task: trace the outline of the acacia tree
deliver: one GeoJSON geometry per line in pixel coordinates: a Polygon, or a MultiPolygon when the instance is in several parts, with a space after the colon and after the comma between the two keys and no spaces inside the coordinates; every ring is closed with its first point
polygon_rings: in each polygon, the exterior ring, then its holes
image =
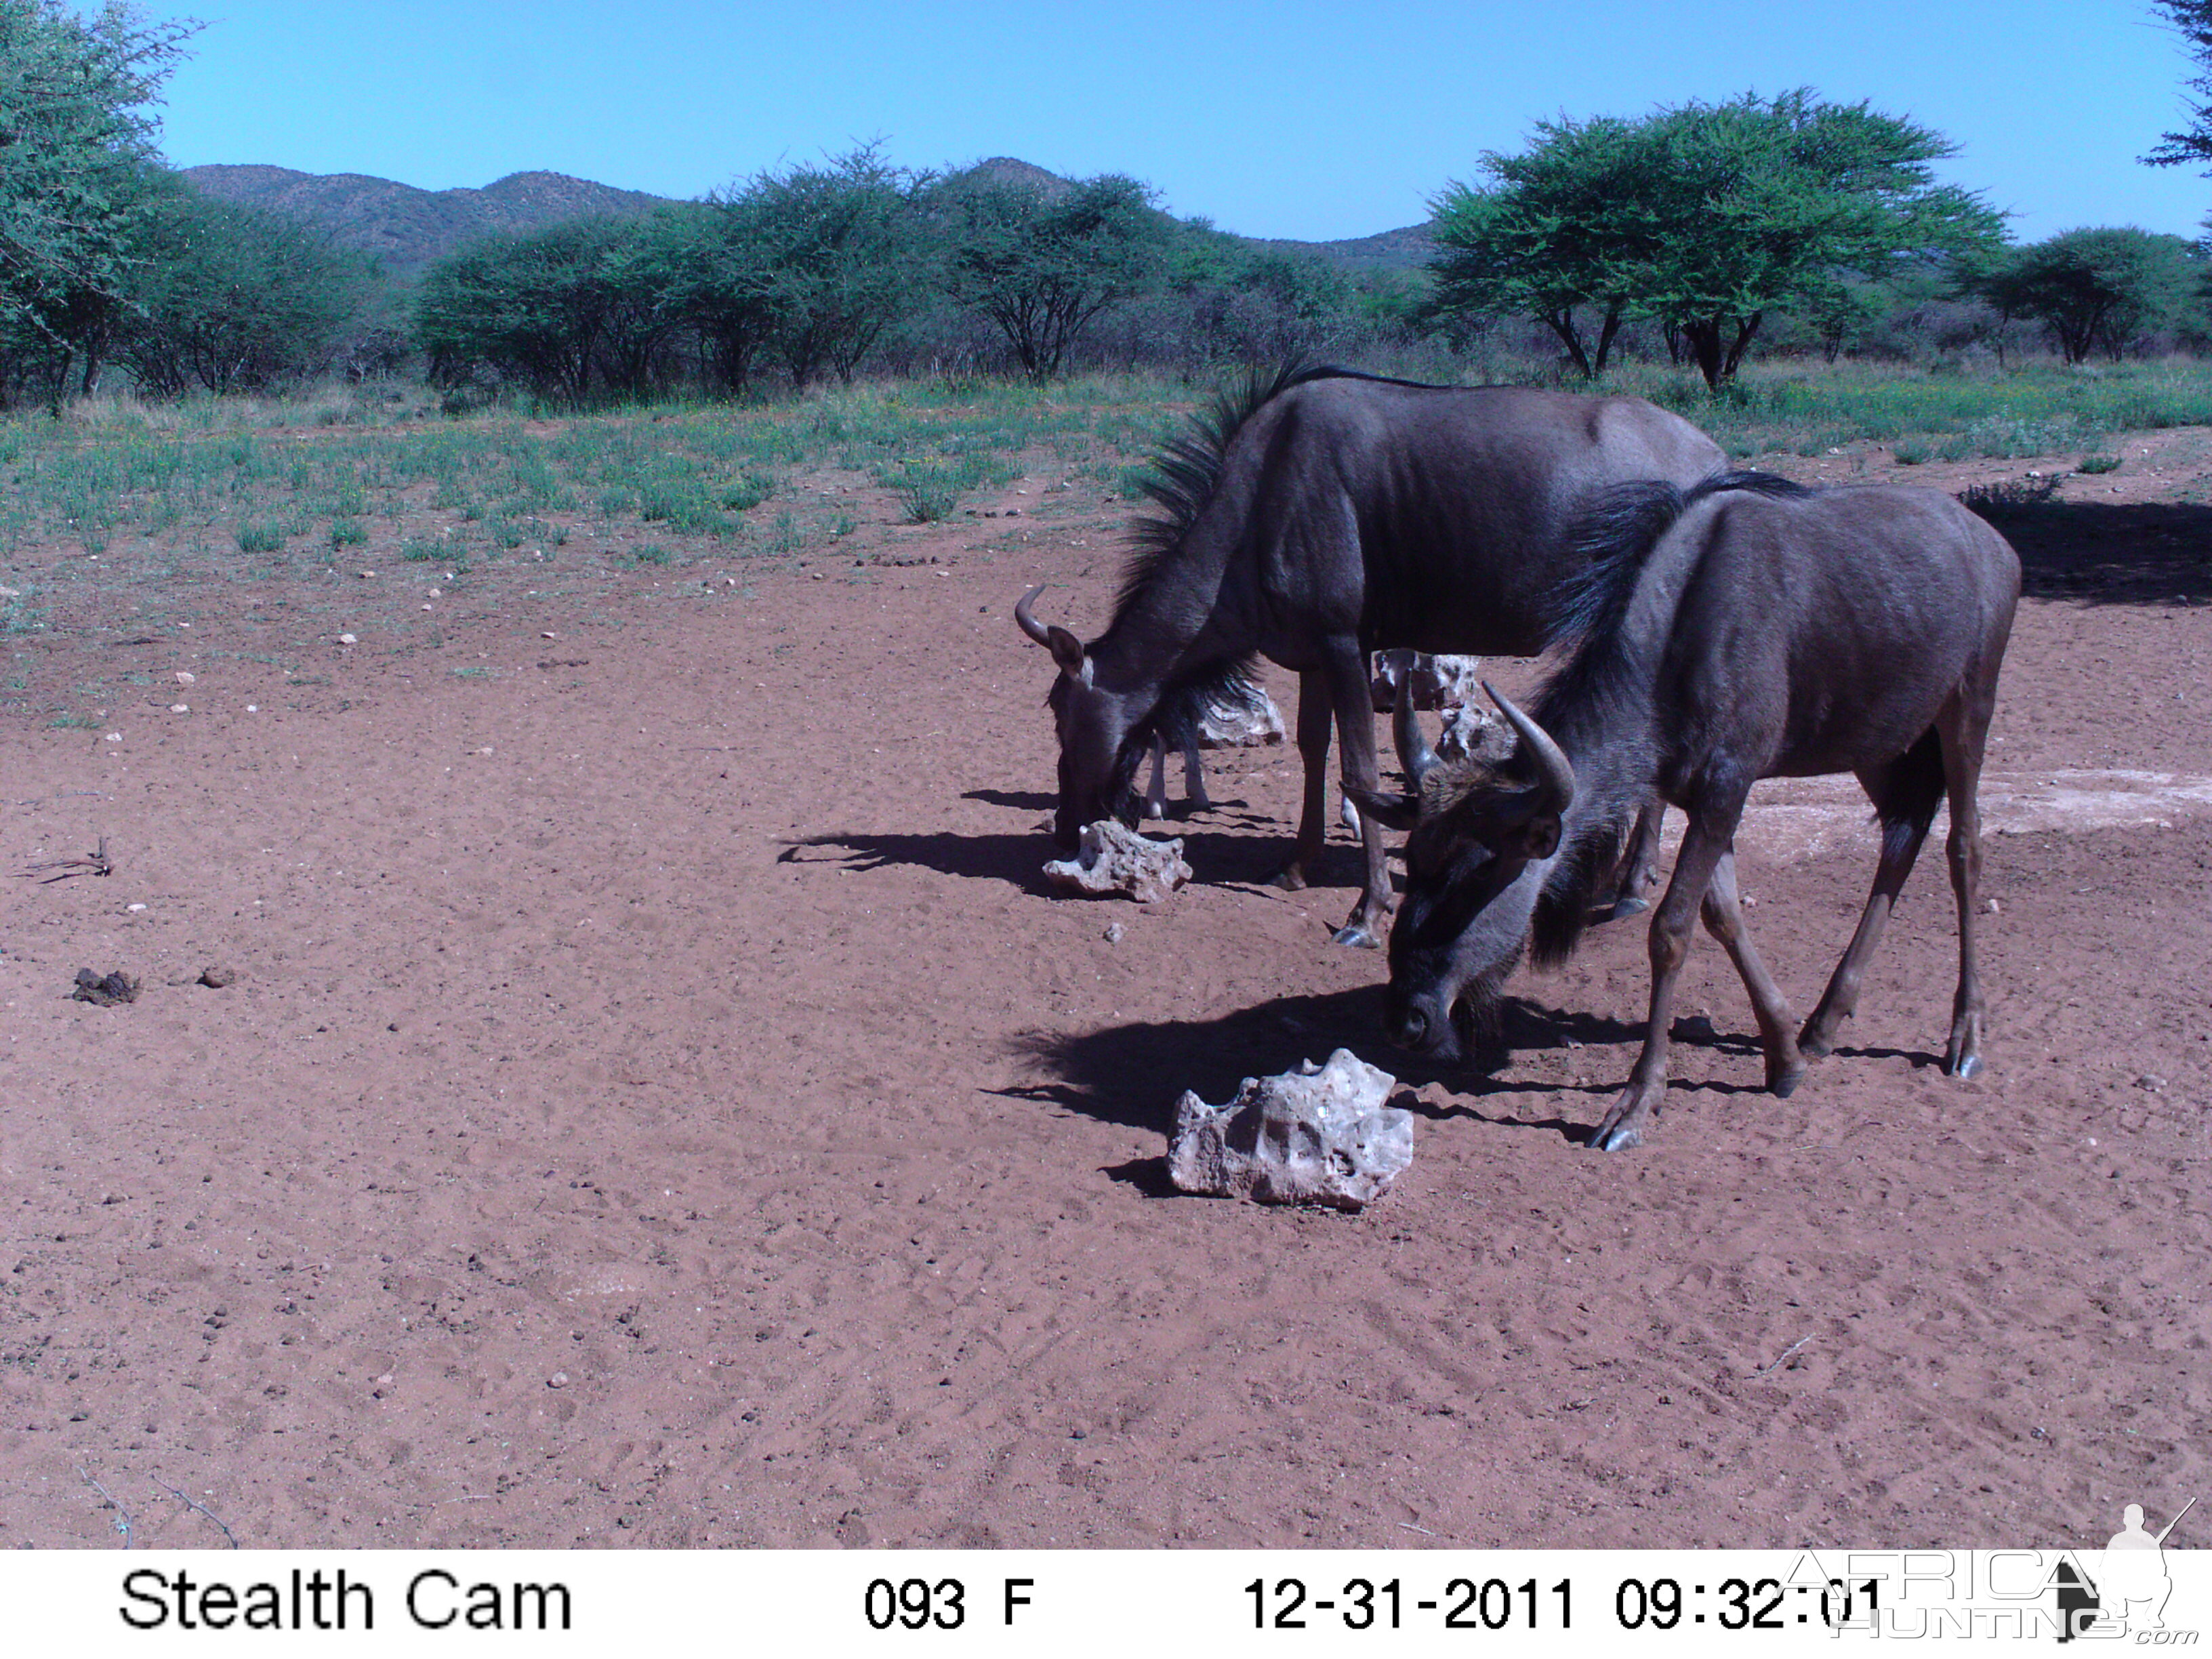
{"type": "MultiPolygon", "coordinates": [[[[119,0],[83,15],[61,0],[0,0],[0,347],[14,359],[27,350],[60,358],[51,386],[57,403],[70,356],[112,328],[131,265],[129,240],[147,194],[144,179],[155,161],[156,122],[148,110],[197,24],[143,21],[119,0]]],[[[21,380],[16,363],[0,365],[0,380],[21,380]]]]}
{"type": "Polygon", "coordinates": [[[1586,123],[1538,123],[1539,142],[1523,155],[1486,153],[1480,168],[1492,183],[1485,189],[1455,181],[1432,203],[1437,309],[1470,317],[1528,314],[1551,327],[1583,377],[1601,373],[1633,295],[1626,286],[1628,264],[1620,258],[1629,227],[1621,211],[1638,176],[1638,161],[1626,122],[1603,117],[1586,123]],[[1585,332],[1585,313],[1597,318],[1595,342],[1585,332]]]}
{"type": "Polygon", "coordinates": [[[494,236],[436,263],[425,273],[417,298],[416,330],[429,356],[433,380],[452,384],[480,363],[526,382],[539,392],[579,407],[589,398],[595,374],[609,362],[629,362],[620,336],[633,307],[620,288],[617,259],[635,228],[621,221],[587,218],[524,235],[494,236]]]}
{"type": "Polygon", "coordinates": [[[1998,262],[1971,285],[2006,318],[2022,317],[2043,323],[2069,364],[2081,362],[2097,349],[2117,362],[2143,331],[2174,319],[2188,306],[2202,265],[2201,257],[2182,239],[2130,228],[2097,228],[2069,231],[2016,252],[1998,262]]]}
{"type": "Polygon", "coordinates": [[[2183,131],[2163,134],[2160,144],[2142,159],[2154,167],[2205,163],[2208,174],[2212,174],[2212,0],[2154,0],[2154,4],[2184,38],[2191,55],[2203,72],[2185,83],[2191,94],[2190,123],[2183,131]]]}
{"type": "Polygon", "coordinates": [[[962,180],[944,187],[943,195],[947,228],[946,284],[954,301],[988,318],[1002,332],[1030,380],[1041,385],[1057,376],[1083,331],[1106,307],[1139,293],[1158,279],[1164,265],[1168,232],[1146,186],[1127,176],[1109,174],[1054,188],[1006,180],[962,180]]]}
{"type": "Polygon", "coordinates": [[[197,386],[215,394],[255,390],[319,374],[329,367],[348,330],[359,321],[374,278],[370,261],[288,219],[247,207],[209,200],[169,174],[131,251],[137,256],[128,296],[112,326],[113,353],[149,392],[176,397],[197,386]]]}
{"type": "Polygon", "coordinates": [[[923,275],[916,198],[928,179],[884,162],[878,145],[869,143],[821,166],[802,165],[757,176],[730,202],[742,210],[772,321],[771,344],[800,390],[830,368],[847,382],[888,325],[903,311],[923,275]]]}
{"type": "Polygon", "coordinates": [[[1612,118],[1541,125],[1538,143],[1525,157],[1485,156],[1494,185],[1483,192],[1456,185],[1439,201],[1451,216],[1438,234],[1447,250],[1436,264],[1441,289],[1474,301],[1513,300],[1553,325],[1587,373],[1602,366],[1602,347],[1622,316],[1646,315],[1674,330],[1711,387],[1732,380],[1768,311],[1828,292],[1844,274],[1875,277],[1900,256],[1985,248],[1999,237],[2000,216],[1969,191],[1935,184],[1929,165],[1954,149],[1931,131],[1861,105],[1832,106],[1801,88],[1770,99],[1750,94],[1715,106],[1694,102],[1632,123],[1612,118]],[[1585,305],[1601,312],[1600,350],[1595,358],[1577,351],[1573,310],[1585,305]]]}

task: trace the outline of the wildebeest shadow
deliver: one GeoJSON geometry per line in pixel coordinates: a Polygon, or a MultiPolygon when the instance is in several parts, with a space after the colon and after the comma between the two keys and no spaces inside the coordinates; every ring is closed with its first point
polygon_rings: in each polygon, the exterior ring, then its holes
{"type": "Polygon", "coordinates": [[[961,799],[1015,810],[1048,812],[1057,806],[1057,797],[1043,792],[1006,791],[990,788],[980,788],[963,793],[961,799]]]}
{"type": "MultiPolygon", "coordinates": [[[[1605,1093],[1618,1084],[1582,1085],[1497,1079],[1492,1071],[1511,1053],[1631,1042],[1638,1029],[1607,1017],[1549,1009],[1520,999],[1507,999],[1496,1032],[1465,1062],[1437,1062],[1397,1049],[1382,1036],[1383,991],[1378,984],[1347,991],[1285,997],[1209,1020],[1134,1022],[1079,1034],[1032,1034],[1015,1039],[1015,1048],[1036,1061],[1051,1079],[1002,1091],[1006,1095],[1051,1103],[1097,1120],[1167,1135],[1173,1129],[1175,1103],[1186,1088],[1216,1103],[1231,1098],[1244,1078],[1275,1074],[1346,1047],[1415,1090],[1433,1082],[1476,1101],[1500,1095],[1605,1093]]],[[[1438,1105],[1417,1100],[1406,1103],[1415,1113],[1437,1120],[1462,1117],[1583,1138],[1588,1127],[1560,1119],[1490,1114],[1468,1104],[1438,1105]]]]}
{"type": "Polygon", "coordinates": [[[2102,505],[2087,502],[2048,501],[2018,506],[1984,508],[1984,514],[2013,544],[2023,561],[2023,592],[2029,596],[2101,605],[2148,605],[2212,601],[2212,562],[2203,552],[2212,539],[2212,507],[2200,505],[2158,503],[2102,505]]]}
{"type": "MultiPolygon", "coordinates": [[[[1043,894],[1054,891],[1041,872],[1044,863],[1072,855],[1059,848],[1049,834],[1038,832],[967,835],[948,831],[929,834],[825,833],[787,842],[777,863],[832,862],[857,872],[911,864],[962,878],[1005,881],[1025,891],[1043,894]]],[[[1144,827],[1149,836],[1181,836],[1185,857],[1202,884],[1258,884],[1268,881],[1284,866],[1292,842],[1287,830],[1279,836],[1249,832],[1275,828],[1274,821],[1236,802],[1218,803],[1202,828],[1152,822],[1144,827]]]]}

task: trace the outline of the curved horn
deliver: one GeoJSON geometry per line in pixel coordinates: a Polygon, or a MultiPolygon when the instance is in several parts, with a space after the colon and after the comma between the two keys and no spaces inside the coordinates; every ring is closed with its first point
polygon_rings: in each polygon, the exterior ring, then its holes
{"type": "Polygon", "coordinates": [[[1528,747],[1537,764],[1541,787],[1552,810],[1563,812],[1573,799],[1577,782],[1571,764],[1555,742],[1538,725],[1486,680],[1482,687],[1528,747]]]}
{"type": "Polygon", "coordinates": [[[1393,727],[1396,747],[1405,772],[1417,789],[1438,763],[1438,757],[1429,745],[1414,708],[1410,674],[1399,678],[1395,686],[1393,727]]]}
{"type": "Polygon", "coordinates": [[[1022,632],[1034,642],[1050,649],[1053,641],[1048,628],[1035,617],[1032,608],[1035,599],[1044,591],[1045,584],[1039,584],[1028,591],[1015,606],[1015,618],[1022,632]]]}

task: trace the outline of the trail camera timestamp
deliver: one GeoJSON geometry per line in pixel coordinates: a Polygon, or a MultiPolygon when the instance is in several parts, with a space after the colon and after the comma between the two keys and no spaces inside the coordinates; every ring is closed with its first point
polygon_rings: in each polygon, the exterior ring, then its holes
{"type": "Polygon", "coordinates": [[[1572,1605],[1571,1582],[1564,1578],[1544,1589],[1533,1578],[1516,1583],[1502,1578],[1453,1577],[1437,1592],[1408,1589],[1400,1577],[1381,1581],[1357,1577],[1332,1588],[1308,1585],[1304,1580],[1288,1577],[1272,1580],[1256,1578],[1243,1587],[1250,1600],[1254,1628],[1293,1630],[1334,1623],[1354,1630],[1434,1626],[1449,1630],[1571,1629],[1572,1605]]]}

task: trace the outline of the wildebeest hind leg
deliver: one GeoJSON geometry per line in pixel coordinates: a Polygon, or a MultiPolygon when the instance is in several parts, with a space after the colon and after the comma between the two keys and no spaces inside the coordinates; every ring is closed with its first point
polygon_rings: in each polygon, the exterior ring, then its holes
{"type": "Polygon", "coordinates": [[[1327,758],[1334,714],[1326,678],[1318,672],[1302,672],[1295,737],[1303,763],[1304,788],[1297,837],[1290,861],[1273,878],[1274,884],[1287,890],[1304,890],[1323,848],[1326,830],[1327,758]]]}
{"type": "Polygon", "coordinates": [[[1731,848],[1717,863],[1701,908],[1705,927],[1729,953],[1753,1003],[1765,1050],[1767,1087],[1778,1097],[1787,1097],[1802,1080],[1806,1068],[1797,1046],[1795,1017],[1759,958],[1741,918],[1731,848]]]}
{"type": "MultiPolygon", "coordinates": [[[[1380,782],[1373,709],[1364,653],[1354,642],[1340,641],[1331,652],[1327,675],[1334,705],[1344,783],[1373,793],[1380,782]]],[[[1385,934],[1393,904],[1382,822],[1364,812],[1359,815],[1365,870],[1362,895],[1346,924],[1333,936],[1338,944],[1378,949],[1385,934]]]]}
{"type": "Polygon", "coordinates": [[[1989,701],[1985,691],[1977,708],[1970,706],[1940,720],[1950,817],[1947,852],[1959,917],[1960,975],[1945,1060],[1947,1073],[1961,1079],[1972,1079],[1984,1068],[1979,1051],[1984,1012],[1975,944],[1976,902],[1982,854],[1978,821],[1978,787],[1989,714],[1989,701]]]}
{"type": "Polygon", "coordinates": [[[1881,767],[1863,769],[1857,775],[1881,816],[1881,851],[1872,888],[1857,927],[1820,1000],[1799,1035],[1799,1048],[1805,1055],[1817,1058],[1829,1054],[1839,1026],[1855,1010],[1865,968],[1881,938],[1887,918],[1915,863],[1942,792],[1941,753],[1934,732],[1924,734],[1904,756],[1881,767]]]}

